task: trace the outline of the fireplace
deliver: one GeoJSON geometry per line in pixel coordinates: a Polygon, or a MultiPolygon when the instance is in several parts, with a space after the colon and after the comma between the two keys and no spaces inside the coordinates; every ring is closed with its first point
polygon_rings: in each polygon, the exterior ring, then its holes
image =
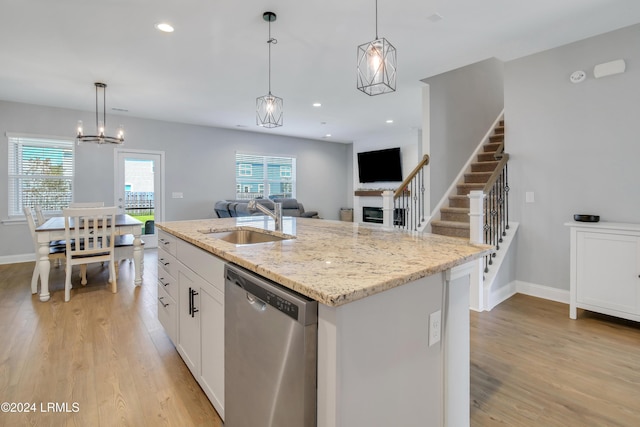
{"type": "MultiPolygon", "coordinates": [[[[383,224],[383,209],[380,207],[366,207],[366,206],[362,208],[362,214],[363,222],[383,224]]],[[[395,208],[393,217],[393,224],[400,227],[404,226],[405,222],[405,209],[399,208],[395,208]]]]}

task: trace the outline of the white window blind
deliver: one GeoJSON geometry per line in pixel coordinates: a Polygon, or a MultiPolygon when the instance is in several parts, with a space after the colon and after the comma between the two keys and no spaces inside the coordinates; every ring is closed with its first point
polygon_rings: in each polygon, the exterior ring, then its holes
{"type": "Polygon", "coordinates": [[[9,217],[23,216],[23,206],[31,206],[40,205],[45,212],[59,212],[71,202],[72,196],[74,173],[74,144],[72,140],[63,140],[13,134],[7,134],[8,142],[8,213],[9,217]]]}
{"type": "Polygon", "coordinates": [[[259,155],[236,153],[236,188],[238,192],[235,199],[269,198],[280,197],[295,198],[296,164],[296,159],[292,157],[259,155]],[[246,174],[250,169],[251,175],[246,174]]]}

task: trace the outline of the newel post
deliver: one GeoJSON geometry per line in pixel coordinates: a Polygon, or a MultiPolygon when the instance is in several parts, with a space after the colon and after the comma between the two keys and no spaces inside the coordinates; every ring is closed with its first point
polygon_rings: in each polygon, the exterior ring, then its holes
{"type": "Polygon", "coordinates": [[[393,221],[394,199],[394,192],[390,190],[386,190],[382,192],[383,204],[383,226],[386,228],[393,228],[393,221]]]}
{"type": "MultiPolygon", "coordinates": [[[[484,201],[485,195],[482,191],[476,190],[470,192],[469,196],[470,202],[470,242],[484,244],[483,232],[484,230],[484,201]]],[[[470,308],[477,311],[481,311],[485,310],[483,275],[483,259],[481,258],[472,262],[476,264],[471,275],[470,304],[470,308]]]]}

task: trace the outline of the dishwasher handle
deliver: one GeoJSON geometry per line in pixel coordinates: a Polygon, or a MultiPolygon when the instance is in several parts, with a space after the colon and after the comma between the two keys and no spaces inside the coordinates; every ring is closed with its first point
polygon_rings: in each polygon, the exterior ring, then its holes
{"type": "Polygon", "coordinates": [[[266,308],[266,303],[248,292],[246,292],[246,299],[248,303],[258,311],[264,311],[266,308]]]}

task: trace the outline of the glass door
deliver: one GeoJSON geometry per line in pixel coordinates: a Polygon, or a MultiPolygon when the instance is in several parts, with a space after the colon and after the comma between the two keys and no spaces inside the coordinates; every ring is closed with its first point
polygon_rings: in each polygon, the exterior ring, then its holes
{"type": "Polygon", "coordinates": [[[144,225],[142,237],[145,243],[145,248],[157,247],[157,233],[154,222],[163,220],[163,204],[162,193],[164,153],[147,151],[135,150],[116,149],[116,168],[115,203],[120,213],[125,213],[141,221],[144,225]]]}

